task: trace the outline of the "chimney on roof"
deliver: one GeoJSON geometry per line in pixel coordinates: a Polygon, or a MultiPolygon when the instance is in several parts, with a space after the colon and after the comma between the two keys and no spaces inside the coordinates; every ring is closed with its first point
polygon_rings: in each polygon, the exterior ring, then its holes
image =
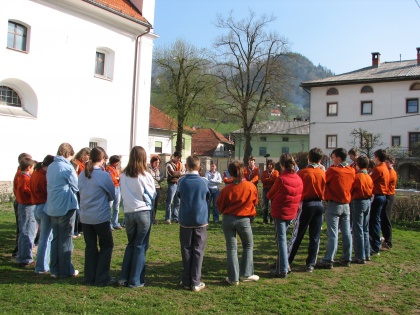
{"type": "Polygon", "coordinates": [[[372,67],[378,67],[380,63],[380,53],[378,52],[373,52],[371,53],[372,55],[372,67]]]}
{"type": "Polygon", "coordinates": [[[420,47],[415,48],[417,49],[417,65],[420,65],[420,47]]]}

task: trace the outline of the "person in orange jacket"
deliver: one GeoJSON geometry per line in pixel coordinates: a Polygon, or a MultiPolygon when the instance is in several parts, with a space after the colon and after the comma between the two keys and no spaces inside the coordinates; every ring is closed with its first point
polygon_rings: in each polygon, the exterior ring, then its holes
{"type": "Polygon", "coordinates": [[[255,158],[256,157],[250,156],[248,160],[248,166],[244,171],[244,177],[246,180],[251,182],[257,186],[258,185],[259,177],[259,169],[256,165],[255,167],[255,158]]]}
{"type": "Polygon", "coordinates": [[[388,193],[386,197],[385,211],[381,211],[381,228],[382,234],[384,239],[381,244],[381,250],[387,250],[392,248],[392,225],[391,223],[392,209],[394,202],[395,194],[395,190],[398,178],[397,172],[394,170],[395,158],[389,154],[385,162],[387,165],[389,172],[389,186],[388,193]]]}
{"type": "MultiPolygon", "coordinates": [[[[274,169],[274,163],[272,159],[268,159],[266,165],[267,169],[262,173],[262,176],[261,181],[263,185],[263,200],[264,204],[263,221],[264,224],[268,224],[268,216],[269,204],[270,200],[267,198],[267,194],[273,185],[276,179],[279,175],[278,171],[274,169]]],[[[273,221],[273,220],[270,214],[270,223],[274,222],[273,221]]]]}

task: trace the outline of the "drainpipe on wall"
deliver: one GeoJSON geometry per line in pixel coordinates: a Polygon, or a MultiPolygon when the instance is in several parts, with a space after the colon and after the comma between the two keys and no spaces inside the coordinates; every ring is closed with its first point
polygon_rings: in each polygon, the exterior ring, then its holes
{"type": "Polygon", "coordinates": [[[137,36],[135,42],[135,53],[134,68],[133,79],[132,100],[131,117],[130,138],[130,146],[129,151],[131,151],[131,149],[134,145],[135,141],[135,134],[136,130],[137,114],[136,106],[137,94],[137,78],[138,56],[138,49],[139,39],[143,36],[147,34],[151,31],[151,27],[148,27],[146,31],[143,33],[137,36]]]}

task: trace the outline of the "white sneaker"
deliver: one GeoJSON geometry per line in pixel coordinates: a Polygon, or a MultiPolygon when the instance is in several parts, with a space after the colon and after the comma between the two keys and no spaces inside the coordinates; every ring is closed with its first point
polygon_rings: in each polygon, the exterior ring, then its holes
{"type": "Polygon", "coordinates": [[[231,281],[230,282],[229,277],[225,277],[227,278],[225,279],[228,284],[233,285],[237,285],[235,286],[239,285],[239,282],[237,281],[231,281]]]}
{"type": "Polygon", "coordinates": [[[75,277],[77,277],[79,275],[79,271],[77,270],[75,270],[72,276],[75,277]]]}
{"type": "Polygon", "coordinates": [[[200,281],[199,285],[195,286],[192,286],[192,291],[197,292],[198,292],[205,288],[205,283],[201,282],[200,281]]]}
{"type": "Polygon", "coordinates": [[[167,224],[171,224],[171,220],[166,220],[165,223],[167,224]]]}
{"type": "Polygon", "coordinates": [[[255,282],[259,280],[259,276],[257,275],[250,275],[252,276],[244,277],[240,277],[240,281],[247,282],[255,282]]]}

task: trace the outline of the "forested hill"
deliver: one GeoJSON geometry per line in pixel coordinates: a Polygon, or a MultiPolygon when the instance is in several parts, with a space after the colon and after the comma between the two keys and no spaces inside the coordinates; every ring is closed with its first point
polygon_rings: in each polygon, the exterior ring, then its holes
{"type": "Polygon", "coordinates": [[[299,85],[302,82],[333,76],[334,74],[332,71],[320,65],[316,66],[307,58],[300,54],[296,53],[289,53],[281,56],[281,58],[284,59],[286,65],[291,75],[290,88],[285,94],[286,100],[296,105],[305,109],[309,109],[309,94],[302,89],[299,85]]]}

